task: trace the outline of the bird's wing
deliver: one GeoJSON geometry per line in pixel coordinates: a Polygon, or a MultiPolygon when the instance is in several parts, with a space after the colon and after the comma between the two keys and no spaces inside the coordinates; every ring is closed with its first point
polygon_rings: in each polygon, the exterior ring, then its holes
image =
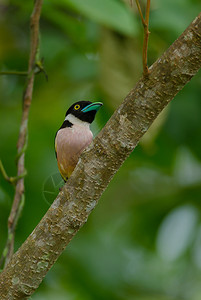
{"type": "Polygon", "coordinates": [[[65,183],[67,181],[68,177],[65,176],[62,171],[58,162],[57,153],[57,136],[58,130],[55,136],[55,153],[58,165],[59,171],[65,183]]]}

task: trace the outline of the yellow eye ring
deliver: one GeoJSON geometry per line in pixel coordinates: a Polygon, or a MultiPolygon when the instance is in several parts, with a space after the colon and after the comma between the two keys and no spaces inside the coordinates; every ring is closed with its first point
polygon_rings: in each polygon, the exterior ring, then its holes
{"type": "Polygon", "coordinates": [[[78,105],[77,103],[74,107],[75,110],[78,110],[80,107],[79,103],[78,105]]]}

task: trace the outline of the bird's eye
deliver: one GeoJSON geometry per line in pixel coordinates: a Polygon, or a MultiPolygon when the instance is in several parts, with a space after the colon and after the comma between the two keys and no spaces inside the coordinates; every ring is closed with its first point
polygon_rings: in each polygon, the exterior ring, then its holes
{"type": "Polygon", "coordinates": [[[78,105],[77,103],[74,107],[75,110],[78,110],[80,107],[79,103],[78,105]]]}

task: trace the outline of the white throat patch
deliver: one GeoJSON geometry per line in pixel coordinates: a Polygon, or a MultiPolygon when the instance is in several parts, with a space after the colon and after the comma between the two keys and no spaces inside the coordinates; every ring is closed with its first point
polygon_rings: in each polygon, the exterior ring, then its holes
{"type": "Polygon", "coordinates": [[[91,126],[90,125],[90,123],[86,122],[83,121],[71,114],[68,114],[65,119],[66,120],[70,122],[74,125],[82,126],[87,127],[91,126]]]}

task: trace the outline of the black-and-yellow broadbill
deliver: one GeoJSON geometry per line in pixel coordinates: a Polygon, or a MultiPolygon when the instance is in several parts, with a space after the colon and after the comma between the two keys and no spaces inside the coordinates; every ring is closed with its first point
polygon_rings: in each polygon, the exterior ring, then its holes
{"type": "Polygon", "coordinates": [[[90,125],[94,120],[95,116],[97,112],[103,104],[100,102],[80,101],[75,103],[67,110],[64,121],[62,125],[56,134],[55,141],[55,150],[57,159],[58,167],[62,177],[65,182],[69,178],[73,171],[78,161],[80,155],[85,148],[91,143],[93,139],[93,135],[90,129],[90,125]]]}

